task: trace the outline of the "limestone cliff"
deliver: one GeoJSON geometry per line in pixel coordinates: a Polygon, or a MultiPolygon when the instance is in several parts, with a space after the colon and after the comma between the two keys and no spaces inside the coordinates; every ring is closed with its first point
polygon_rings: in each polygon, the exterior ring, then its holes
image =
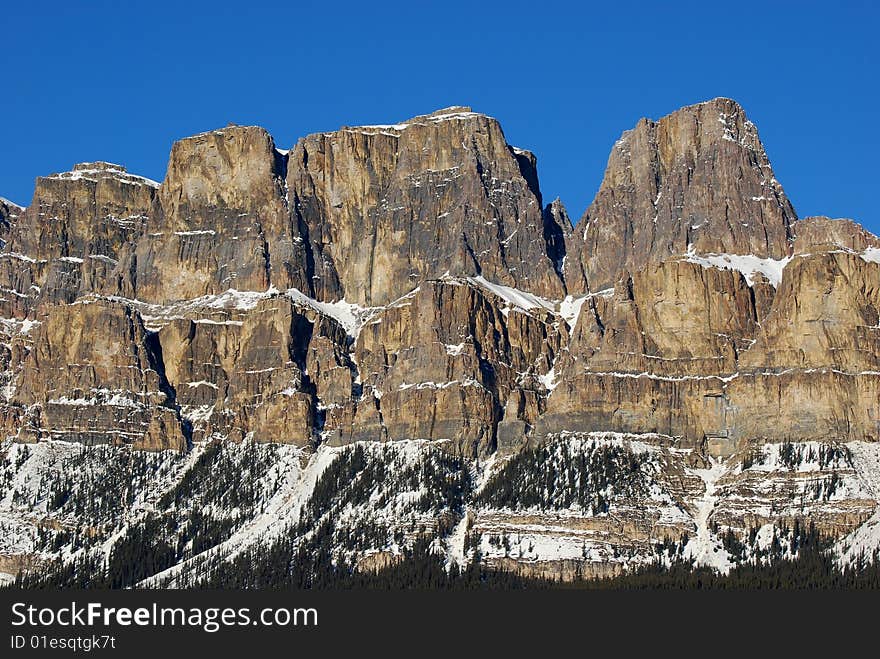
{"type": "Polygon", "coordinates": [[[661,261],[693,249],[698,253],[723,253],[783,258],[790,252],[791,225],[798,217],[776,178],[755,127],[738,104],[730,99],[719,98],[684,108],[656,121],[641,119],[634,129],[625,132],[613,147],[599,192],[576,227],[565,274],[571,285],[596,291],[612,286],[621,270],[635,270],[653,261],[661,261]]]}
{"type": "Polygon", "coordinates": [[[284,182],[285,158],[276,148],[270,135],[263,128],[230,126],[176,142],[172,148],[167,173],[140,239],[118,268],[119,293],[146,301],[163,303],[217,293],[230,289],[264,291],[272,283],[283,288],[308,287],[301,236],[290,226],[284,182]]]}
{"type": "MultiPolygon", "coordinates": [[[[161,185],[102,161],[38,179],[28,209],[0,199],[0,426],[4,433],[0,513],[32,534],[54,478],[55,459],[116,463],[123,451],[74,454],[67,442],[132,448],[140,465],[159,464],[136,511],[152,510],[172,481],[192,489],[202,461],[225,455],[248,485],[252,508],[242,507],[237,483],[226,483],[174,511],[234,509],[212,542],[254,542],[246,528],[274,528],[289,515],[305,526],[305,498],[314,488],[337,501],[338,545],[379,564],[412,539],[417,522],[435,533],[451,556],[464,557],[470,532],[495,565],[527,564],[537,574],[611,573],[673,538],[678,556],[710,561],[719,544],[711,519],[740,537],[808,515],[836,538],[862,533],[880,498],[880,477],[872,472],[880,426],[880,240],[851,220],[798,219],[773,171],[755,128],[735,101],[715,99],[636,126],[615,143],[599,193],[575,228],[561,200],[543,204],[534,154],[508,145],[497,120],[458,106],[390,125],[353,127],[309,135],[284,151],[263,128],[231,126],[176,141],[161,185]],[[331,455],[350,460],[346,478],[375,478],[372,491],[344,479],[318,484],[331,455]],[[395,539],[368,546],[342,528],[356,522],[395,539]],[[518,557],[499,550],[500,534],[518,535],[518,557]],[[501,472],[511,479],[491,497],[491,479],[501,472]],[[381,524],[357,511],[382,504],[381,524]],[[32,508],[22,507],[19,490],[32,496],[32,508]],[[472,474],[487,490],[468,489],[472,474]],[[576,482],[581,510],[571,508],[576,482]],[[32,463],[22,443],[36,446],[32,463]]],[[[100,521],[107,533],[120,531],[123,517],[100,521]]],[[[181,536],[184,554],[200,545],[181,536]]],[[[181,530],[193,520],[174,517],[181,530]]]]}
{"type": "Polygon", "coordinates": [[[72,171],[38,178],[32,203],[19,216],[0,257],[0,284],[7,292],[3,315],[21,317],[30,313],[38,302],[53,304],[73,302],[79,295],[97,290],[107,283],[125,246],[141,236],[158,184],[145,178],[127,173],[124,167],[103,162],[76,164],[72,171]]]}
{"type": "Polygon", "coordinates": [[[138,313],[125,305],[98,299],[84,298],[74,303],[55,307],[37,330],[11,400],[25,408],[26,412],[18,430],[18,438],[24,441],[55,439],[92,444],[129,444],[136,448],[152,449],[171,448],[183,450],[187,445],[179,415],[174,406],[174,396],[164,375],[160,352],[154,336],[146,331],[138,313]]]}
{"type": "Polygon", "coordinates": [[[564,287],[553,260],[563,228],[555,217],[544,215],[533,154],[508,145],[497,121],[467,108],[453,107],[393,125],[350,128],[313,135],[299,141],[291,152],[287,180],[292,210],[310,245],[315,298],[340,299],[367,305],[383,305],[410,291],[419,280],[449,275],[483,276],[499,283],[522,288],[550,297],[561,297],[564,287]]]}

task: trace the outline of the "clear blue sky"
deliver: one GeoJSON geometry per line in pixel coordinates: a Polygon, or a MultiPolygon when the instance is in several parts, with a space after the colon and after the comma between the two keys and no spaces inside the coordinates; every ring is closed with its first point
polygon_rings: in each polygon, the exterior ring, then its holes
{"type": "Polygon", "coordinates": [[[447,0],[440,2],[226,2],[73,2],[5,3],[0,50],[4,97],[0,106],[0,195],[28,205],[36,176],[69,169],[75,162],[102,159],[125,164],[130,171],[162,180],[172,140],[233,122],[266,126],[280,147],[289,147],[301,135],[361,123],[388,123],[457,103],[499,118],[510,143],[535,151],[545,200],[560,196],[576,220],[597,190],[612,143],[642,116],[657,118],[684,105],[721,95],[737,99],[756,123],[777,174],[800,215],[850,216],[880,233],[878,178],[880,86],[880,11],[868,2],[641,2],[565,3],[543,0],[520,3],[447,0]]]}

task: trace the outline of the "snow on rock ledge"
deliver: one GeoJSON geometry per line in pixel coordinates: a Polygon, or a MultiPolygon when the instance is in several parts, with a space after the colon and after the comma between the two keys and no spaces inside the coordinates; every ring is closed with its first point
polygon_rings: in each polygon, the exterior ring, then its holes
{"type": "Polygon", "coordinates": [[[791,256],[782,259],[762,258],[754,255],[718,254],[697,254],[691,244],[684,260],[709,268],[712,267],[727,270],[734,270],[740,272],[745,278],[750,287],[754,285],[756,273],[763,274],[776,289],[780,285],[784,268],[791,260],[791,256]]]}

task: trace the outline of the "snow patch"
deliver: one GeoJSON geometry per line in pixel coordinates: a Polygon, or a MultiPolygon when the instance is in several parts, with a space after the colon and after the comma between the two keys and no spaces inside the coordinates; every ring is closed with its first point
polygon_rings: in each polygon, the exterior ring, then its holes
{"type": "Polygon", "coordinates": [[[465,341],[455,345],[445,344],[446,354],[452,356],[456,356],[461,355],[463,350],[465,346],[465,341]]]}
{"type": "Polygon", "coordinates": [[[553,391],[557,387],[559,383],[556,378],[555,365],[547,373],[538,377],[538,379],[542,384],[548,391],[553,391]]]}
{"type": "Polygon", "coordinates": [[[195,425],[205,424],[213,414],[215,407],[214,405],[203,405],[201,406],[182,406],[180,411],[181,417],[185,418],[195,425]]]}
{"type": "Polygon", "coordinates": [[[31,257],[26,255],[14,252],[6,252],[1,254],[0,253],[0,258],[10,258],[27,262],[32,263],[37,263],[37,259],[31,257]]]}
{"type": "Polygon", "coordinates": [[[417,383],[407,383],[405,382],[398,386],[398,390],[402,391],[414,388],[418,390],[427,389],[437,390],[444,389],[455,386],[464,387],[469,387],[474,386],[483,388],[483,385],[473,379],[467,379],[463,380],[453,380],[442,382],[425,381],[417,383]]]}
{"type": "Polygon", "coordinates": [[[290,299],[299,304],[313,309],[336,320],[345,330],[348,335],[356,338],[365,322],[371,318],[376,311],[372,308],[362,307],[356,304],[347,302],[343,299],[335,302],[320,302],[308,296],[294,288],[288,290],[286,294],[290,299]]]}
{"type": "Polygon", "coordinates": [[[191,381],[186,384],[190,388],[194,388],[202,386],[206,386],[215,390],[219,388],[217,384],[203,380],[198,381],[191,381]]]}
{"type": "Polygon", "coordinates": [[[587,295],[579,296],[575,297],[570,295],[566,296],[559,304],[559,315],[563,318],[571,330],[576,326],[583,304],[591,297],[591,293],[587,295]]]}
{"type": "Polygon", "coordinates": [[[717,483],[727,470],[723,462],[719,460],[712,459],[711,466],[707,469],[694,469],[689,471],[701,478],[705,486],[705,492],[698,504],[696,519],[697,535],[689,540],[684,552],[685,557],[692,558],[696,564],[710,567],[723,574],[727,574],[734,565],[731,561],[719,538],[710,531],[709,518],[714,510],[718,500],[716,492],[717,483]]]}
{"type": "Polygon", "coordinates": [[[748,285],[753,287],[755,273],[763,273],[774,287],[778,288],[781,281],[784,268],[791,260],[791,256],[779,260],[760,257],[753,255],[717,254],[704,254],[698,255],[694,250],[693,245],[689,245],[685,260],[689,262],[696,263],[706,268],[712,267],[725,270],[734,270],[740,272],[745,278],[748,285]]]}
{"type": "Polygon", "coordinates": [[[48,400],[48,404],[75,406],[106,406],[123,407],[139,409],[144,407],[143,403],[138,402],[133,400],[125,394],[129,392],[111,391],[107,389],[91,389],[93,396],[89,398],[77,397],[79,398],[71,398],[67,396],[62,396],[48,400]]]}
{"type": "Polygon", "coordinates": [[[464,513],[447,540],[447,567],[451,567],[453,563],[461,567],[466,565],[465,543],[467,538],[468,527],[470,520],[470,512],[466,509],[464,513]]]}
{"type": "Polygon", "coordinates": [[[216,235],[216,231],[212,230],[191,230],[189,231],[175,231],[174,234],[178,236],[187,236],[210,235],[216,235]]]}
{"type": "Polygon", "coordinates": [[[503,300],[507,303],[506,307],[508,311],[512,309],[529,312],[535,309],[543,309],[552,313],[556,312],[556,302],[538,296],[519,289],[491,282],[481,276],[467,277],[468,282],[489,291],[503,300]]]}
{"type": "Polygon", "coordinates": [[[0,197],[0,202],[6,205],[14,208],[20,211],[26,210],[26,207],[20,205],[4,197],[0,197]]]}

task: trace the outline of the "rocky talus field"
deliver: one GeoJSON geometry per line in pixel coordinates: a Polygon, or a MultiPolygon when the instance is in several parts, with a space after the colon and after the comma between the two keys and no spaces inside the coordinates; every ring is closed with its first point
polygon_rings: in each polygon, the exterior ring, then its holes
{"type": "Polygon", "coordinates": [[[523,575],[569,579],[620,574],[641,565],[686,561],[720,570],[796,553],[798,536],[809,524],[828,541],[840,566],[872,557],[880,542],[880,240],[851,220],[799,216],[774,173],[755,126],[735,101],[719,98],[636,124],[613,144],[601,188],[574,225],[562,202],[542,199],[535,155],[508,144],[498,120],[458,106],[390,125],[352,127],[306,136],[283,150],[262,127],[233,125],[176,141],[162,183],[130,173],[121,165],[93,161],[38,179],[28,208],[0,199],[0,578],[49,575],[52,584],[159,587],[223,585],[224,575],[295,571],[306,559],[371,571],[392,566],[419,541],[451,566],[473,562],[523,575]]]}

